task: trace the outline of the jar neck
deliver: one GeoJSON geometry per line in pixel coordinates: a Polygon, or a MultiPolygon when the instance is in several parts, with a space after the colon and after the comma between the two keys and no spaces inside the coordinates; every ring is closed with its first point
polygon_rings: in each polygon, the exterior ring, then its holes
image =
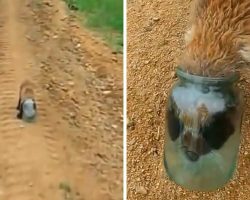
{"type": "Polygon", "coordinates": [[[239,79],[239,73],[234,73],[229,75],[225,77],[206,77],[195,75],[189,74],[189,73],[184,71],[180,68],[177,68],[176,72],[179,79],[182,83],[188,83],[196,85],[206,86],[223,87],[230,87],[236,83],[239,79]]]}

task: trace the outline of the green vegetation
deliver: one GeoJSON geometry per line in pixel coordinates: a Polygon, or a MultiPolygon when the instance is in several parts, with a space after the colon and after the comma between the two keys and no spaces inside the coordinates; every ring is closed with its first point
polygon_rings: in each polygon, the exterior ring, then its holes
{"type": "Polygon", "coordinates": [[[105,38],[112,46],[116,48],[116,50],[121,50],[123,43],[123,0],[65,0],[70,8],[74,10],[78,10],[79,12],[83,14],[85,23],[99,32],[102,33],[105,38]]]}
{"type": "Polygon", "coordinates": [[[61,182],[59,185],[59,187],[62,191],[63,189],[64,195],[64,200],[74,200],[74,198],[73,198],[71,193],[71,189],[70,185],[66,182],[61,182]]]}

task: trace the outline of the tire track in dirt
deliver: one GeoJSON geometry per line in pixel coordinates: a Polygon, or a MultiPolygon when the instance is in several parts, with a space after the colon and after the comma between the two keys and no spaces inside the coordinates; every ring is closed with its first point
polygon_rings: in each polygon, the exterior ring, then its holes
{"type": "MultiPolygon", "coordinates": [[[[0,24],[1,22],[0,33],[1,37],[0,42],[1,50],[0,48],[1,54],[0,61],[1,65],[0,94],[0,110],[2,111],[0,117],[0,131],[1,133],[0,138],[1,146],[1,150],[0,154],[3,165],[2,169],[0,174],[2,179],[1,195],[5,200],[12,199],[20,198],[30,199],[31,192],[29,191],[28,184],[30,180],[27,175],[29,170],[30,162],[22,158],[22,153],[25,144],[19,143],[20,137],[20,128],[14,116],[12,111],[16,109],[10,105],[15,105],[13,101],[14,101],[16,94],[13,86],[13,82],[15,82],[15,70],[11,67],[9,70],[9,66],[12,66],[11,59],[11,53],[10,44],[8,40],[8,32],[6,27],[10,21],[6,12],[1,8],[0,24]],[[20,188],[15,186],[20,185],[20,188]]],[[[1,1],[0,4],[4,4],[1,1]]]]}
{"type": "Polygon", "coordinates": [[[19,5],[19,1],[11,1],[2,6],[0,20],[2,25],[0,30],[1,62],[1,67],[0,72],[1,76],[0,83],[0,110],[2,111],[0,117],[0,140],[1,148],[0,157],[4,166],[0,172],[2,179],[2,193],[3,199],[9,200],[13,200],[17,199],[21,200],[38,199],[44,197],[47,199],[61,199],[62,195],[58,188],[58,184],[67,177],[64,173],[65,168],[61,166],[63,159],[60,155],[64,155],[62,152],[58,153],[59,146],[56,137],[52,135],[55,124],[49,120],[47,115],[49,108],[47,108],[42,96],[38,94],[39,122],[34,124],[26,124],[16,119],[16,113],[15,106],[17,102],[18,92],[18,87],[21,81],[28,75],[24,67],[29,65],[27,59],[29,56],[25,49],[22,49],[25,45],[20,37],[21,34],[16,31],[22,32],[22,28],[17,20],[21,18],[17,9],[19,5]],[[47,187],[51,184],[55,188],[50,193],[47,187]],[[45,194],[41,193],[41,188],[45,189],[45,194]],[[53,174],[53,178],[49,177],[53,174]]]}
{"type": "Polygon", "coordinates": [[[15,107],[10,105],[15,105],[15,100],[16,94],[14,85],[15,81],[15,76],[14,69],[9,70],[9,66],[12,66],[11,59],[9,56],[11,53],[10,48],[6,34],[4,34],[6,30],[4,26],[0,29],[1,41],[1,54],[5,54],[7,56],[1,56],[1,78],[0,82],[1,86],[0,91],[0,108],[1,112],[0,121],[1,121],[0,128],[1,135],[0,138],[2,150],[1,151],[1,159],[5,166],[5,167],[1,172],[1,176],[3,180],[2,194],[5,200],[21,198],[30,199],[32,193],[29,189],[28,185],[30,181],[30,177],[28,176],[30,168],[30,161],[26,159],[22,155],[25,148],[25,143],[20,142],[20,139],[22,132],[20,129],[18,121],[16,120],[13,112],[15,109],[15,107]]]}

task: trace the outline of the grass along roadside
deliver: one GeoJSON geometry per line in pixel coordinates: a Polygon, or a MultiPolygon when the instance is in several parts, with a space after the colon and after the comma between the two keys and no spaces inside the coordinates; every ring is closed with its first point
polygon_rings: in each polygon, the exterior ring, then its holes
{"type": "Polygon", "coordinates": [[[104,0],[106,1],[100,0],[65,0],[69,8],[73,10],[77,10],[80,15],[80,18],[87,26],[100,33],[104,38],[112,47],[115,51],[122,52],[123,42],[123,0],[104,0]]]}

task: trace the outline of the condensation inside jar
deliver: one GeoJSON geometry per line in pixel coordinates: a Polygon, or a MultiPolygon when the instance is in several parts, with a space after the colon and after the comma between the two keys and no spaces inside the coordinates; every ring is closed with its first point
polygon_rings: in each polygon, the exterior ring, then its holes
{"type": "Polygon", "coordinates": [[[242,110],[242,100],[239,90],[233,83],[232,79],[226,79],[221,81],[211,80],[206,82],[204,78],[186,74],[180,71],[178,75],[180,80],[172,89],[169,99],[166,116],[166,135],[164,153],[164,162],[167,173],[171,179],[180,185],[188,189],[203,191],[209,191],[217,189],[224,186],[232,177],[236,168],[240,142],[240,134],[242,110]]]}

